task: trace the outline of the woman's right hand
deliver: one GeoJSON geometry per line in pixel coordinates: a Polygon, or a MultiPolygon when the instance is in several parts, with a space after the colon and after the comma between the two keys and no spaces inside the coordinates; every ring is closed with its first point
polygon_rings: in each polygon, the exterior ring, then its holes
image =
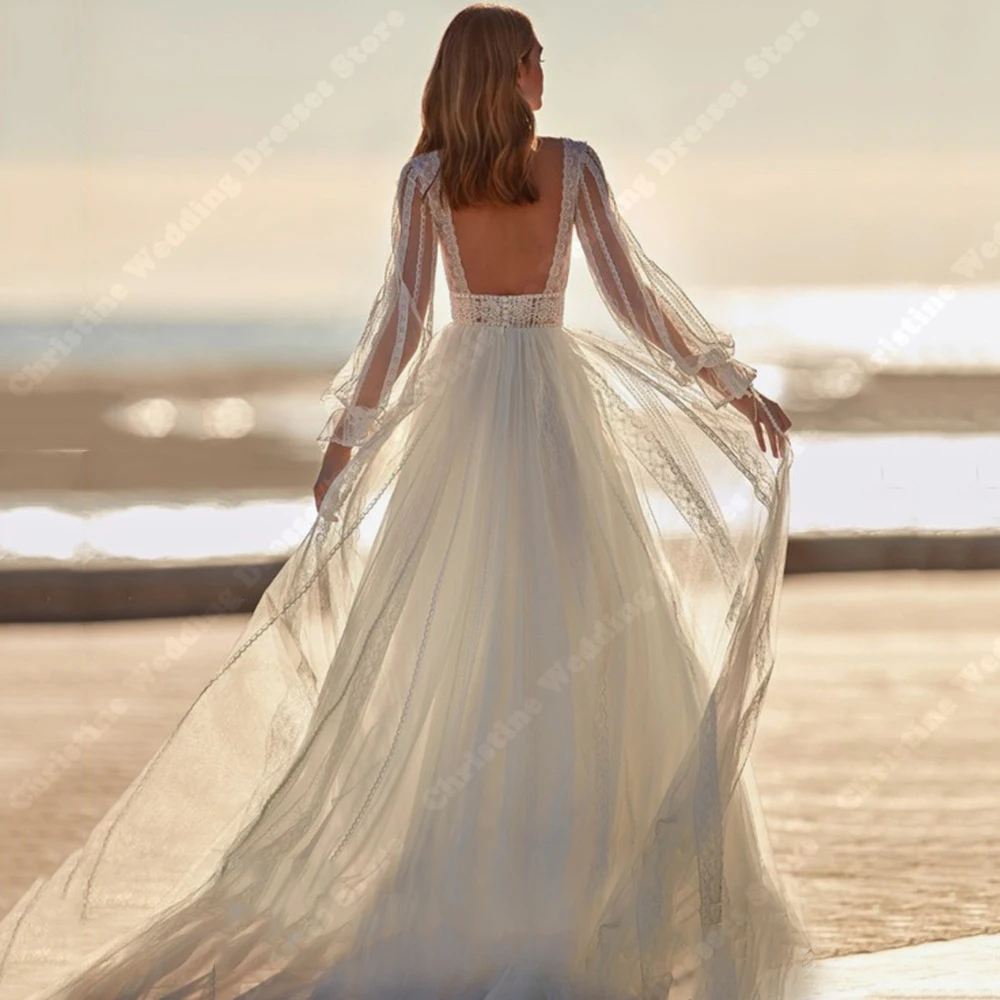
{"type": "Polygon", "coordinates": [[[753,425],[761,450],[766,453],[770,443],[772,454],[776,457],[783,457],[788,446],[787,431],[791,425],[791,421],[778,403],[761,394],[752,388],[743,396],[730,400],[730,404],[747,417],[753,425]]]}
{"type": "Polygon", "coordinates": [[[330,486],[349,461],[353,450],[347,446],[331,441],[328,445],[313,491],[317,512],[319,512],[324,498],[330,486]]]}

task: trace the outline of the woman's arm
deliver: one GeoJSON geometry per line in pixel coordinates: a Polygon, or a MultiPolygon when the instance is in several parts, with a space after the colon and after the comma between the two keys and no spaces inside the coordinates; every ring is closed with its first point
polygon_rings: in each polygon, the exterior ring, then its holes
{"type": "Polygon", "coordinates": [[[328,487],[350,458],[351,450],[368,439],[384,417],[391,389],[422,341],[430,337],[433,328],[432,303],[437,247],[430,207],[425,196],[424,179],[413,158],[403,168],[398,179],[391,224],[391,251],[382,286],[376,297],[358,344],[323,394],[323,400],[331,405],[331,413],[317,440],[328,445],[314,491],[318,508],[328,487]]]}
{"type": "Polygon", "coordinates": [[[366,439],[384,413],[392,387],[419,344],[432,330],[431,306],[437,249],[431,213],[422,185],[423,177],[412,158],[400,172],[393,208],[391,250],[383,283],[376,297],[358,344],[323,394],[323,399],[333,405],[331,415],[319,439],[354,446],[366,439]]]}
{"type": "Polygon", "coordinates": [[[584,142],[581,179],[576,204],[575,223],[592,276],[607,307],[621,329],[629,335],[640,339],[663,369],[682,385],[695,381],[715,408],[730,403],[753,423],[761,448],[766,451],[765,434],[775,455],[785,453],[785,432],[791,423],[779,405],[758,393],[753,385],[757,370],[735,358],[733,339],[710,324],[677,284],[648,257],[620,214],[599,157],[590,145],[584,142]]]}

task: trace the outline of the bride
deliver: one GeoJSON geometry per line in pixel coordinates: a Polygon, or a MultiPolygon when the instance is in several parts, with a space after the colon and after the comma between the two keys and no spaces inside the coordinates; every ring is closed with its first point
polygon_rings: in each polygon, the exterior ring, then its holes
{"type": "Polygon", "coordinates": [[[355,351],[330,384],[315,524],[265,593],[227,660],[139,776],[61,868],[35,884],[0,924],[0,1000],[200,998],[411,1000],[627,1000],[773,1000],[794,995],[811,954],[800,920],[777,876],[747,758],[773,662],[773,630],[787,537],[789,422],[779,406],[754,389],[755,372],[643,251],[618,212],[599,156],[587,142],[534,134],[542,90],[541,49],[528,19],[515,9],[477,4],[460,12],[446,30],[423,96],[423,134],[398,179],[386,276],[355,351]],[[624,335],[614,339],[562,325],[574,230],[603,299],[624,335]],[[431,305],[439,247],[451,297],[452,320],[435,332],[431,305]]]}

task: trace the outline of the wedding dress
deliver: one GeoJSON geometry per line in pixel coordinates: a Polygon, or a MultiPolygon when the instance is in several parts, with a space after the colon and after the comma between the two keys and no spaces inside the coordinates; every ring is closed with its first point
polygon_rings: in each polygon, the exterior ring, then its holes
{"type": "Polygon", "coordinates": [[[790,451],[779,461],[760,451],[751,422],[725,402],[751,388],[756,371],[734,359],[732,338],[709,325],[675,284],[647,258],[619,213],[599,159],[587,142],[563,139],[560,219],[547,288],[539,294],[483,295],[469,290],[434,151],[408,160],[399,177],[386,278],[356,348],[325,394],[333,412],[319,438],[355,446],[307,535],[264,594],[231,654],[158,752],[75,853],[50,877],[38,880],[0,924],[0,1000],[169,997],[336,998],[367,1000],[627,1000],[770,1000],[793,995],[811,952],[795,907],[777,877],[747,757],[773,661],[773,626],[785,555],[790,451]],[[625,335],[619,341],[562,325],[574,228],[604,301],[625,335]],[[434,332],[431,303],[439,247],[451,292],[452,321],[434,332]],[[360,406],[359,389],[374,382],[382,391],[376,406],[360,406]]]}

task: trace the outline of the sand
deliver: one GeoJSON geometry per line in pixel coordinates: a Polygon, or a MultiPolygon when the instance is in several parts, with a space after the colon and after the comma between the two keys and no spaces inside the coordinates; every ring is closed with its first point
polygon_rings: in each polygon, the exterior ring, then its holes
{"type": "MultiPolygon", "coordinates": [[[[66,491],[153,491],[158,497],[173,492],[208,495],[255,488],[271,495],[306,494],[315,480],[321,453],[315,442],[328,413],[320,398],[337,366],[324,370],[234,367],[230,370],[213,368],[202,371],[152,370],[129,372],[54,372],[26,396],[0,391],[0,426],[14,428],[0,466],[0,506],[9,496],[66,491]],[[187,409],[191,420],[199,422],[202,402],[235,396],[254,401],[257,424],[253,432],[239,437],[206,437],[173,431],[160,438],[142,436],[121,424],[121,409],[147,399],[168,399],[187,409]],[[293,427],[268,425],[267,399],[281,398],[297,400],[293,427]]],[[[990,371],[979,374],[926,371],[918,374],[885,372],[873,376],[856,394],[840,399],[825,395],[831,375],[816,359],[787,369],[784,401],[796,433],[819,431],[845,435],[881,433],[996,433],[1000,428],[1000,377],[990,371]]]]}
{"type": "MultiPolygon", "coordinates": [[[[778,864],[802,909],[819,958],[1000,930],[1000,756],[996,751],[996,721],[1000,714],[997,616],[1000,572],[821,574],[787,579],[781,603],[778,660],[758,733],[753,764],[778,864]]],[[[38,875],[49,872],[73,849],[143,766],[226,656],[245,621],[243,616],[214,617],[198,642],[141,697],[125,686],[125,679],[139,662],[155,654],[180,626],[180,620],[132,621],[86,625],[11,625],[0,628],[0,781],[0,912],[5,912],[38,875]],[[78,761],[59,766],[53,780],[40,788],[27,785],[85,723],[101,726],[103,734],[78,761]]]]}

